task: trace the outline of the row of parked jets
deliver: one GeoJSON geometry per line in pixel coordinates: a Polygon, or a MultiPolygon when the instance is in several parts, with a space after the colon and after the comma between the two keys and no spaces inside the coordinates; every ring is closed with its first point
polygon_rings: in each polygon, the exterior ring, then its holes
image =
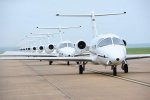
{"type": "MultiPolygon", "coordinates": [[[[36,53],[36,56],[40,56],[44,57],[42,56],[51,57],[74,57],[83,55],[85,56],[87,52],[87,56],[88,55],[87,51],[88,46],[87,46],[85,41],[80,40],[75,43],[75,44],[69,40],[63,40],[62,38],[62,34],[61,30],[64,29],[79,28],[82,26],[79,26],[75,27],[63,27],[47,28],[42,28],[36,27],[39,29],[59,29],[59,33],[61,42],[60,41],[57,45],[53,43],[51,43],[45,46],[46,45],[34,46],[25,47],[18,49],[21,51],[29,52],[28,55],[29,56],[35,56],[36,53]]],[[[44,34],[42,33],[38,34],[40,33],[35,34],[31,33],[33,35],[44,35],[49,36],[55,34],[57,33],[44,33],[44,34]]],[[[37,37],[31,36],[32,37],[26,36],[28,38],[42,38],[44,37],[39,37],[35,36],[37,37]]],[[[26,56],[26,52],[24,55],[22,54],[23,55],[18,54],[21,56],[22,56],[26,56]]],[[[53,61],[49,61],[50,66],[51,65],[53,61]]],[[[67,63],[69,66],[69,61],[67,63]]]]}
{"type": "Polygon", "coordinates": [[[45,60],[49,61],[49,64],[52,64],[53,61],[67,61],[68,66],[69,65],[69,61],[76,61],[79,66],[79,74],[83,74],[83,73],[85,69],[85,65],[89,62],[93,62],[91,63],[107,66],[111,66],[112,72],[113,70],[113,75],[116,76],[117,74],[117,67],[119,64],[124,72],[124,73],[128,73],[128,65],[127,60],[143,58],[149,58],[150,56],[150,54],[131,55],[127,55],[126,46],[127,44],[125,40],[119,36],[115,34],[102,34],[98,35],[96,28],[96,21],[95,17],[100,16],[107,16],[122,15],[127,13],[125,12],[121,13],[109,14],[94,14],[94,12],[91,13],[93,14],[88,14],[72,15],[68,15],[56,14],[56,16],[71,17],[90,17],[92,21],[92,28],[94,36],[94,37],[91,41],[89,46],[85,41],[81,40],[76,43],[75,44],[68,40],[64,41],[62,39],[61,29],[78,28],[76,27],[70,27],[66,28],[61,27],[57,28],[42,28],[36,27],[39,29],[59,29],[59,30],[61,41],[58,45],[50,44],[46,47],[42,46],[29,48],[22,48],[19,50],[23,51],[27,51],[38,52],[37,54],[33,53],[17,53],[19,52],[12,53],[8,53],[6,52],[0,55],[0,59],[11,60],[45,60]],[[41,52],[45,51],[45,53],[44,54],[41,52]]]}

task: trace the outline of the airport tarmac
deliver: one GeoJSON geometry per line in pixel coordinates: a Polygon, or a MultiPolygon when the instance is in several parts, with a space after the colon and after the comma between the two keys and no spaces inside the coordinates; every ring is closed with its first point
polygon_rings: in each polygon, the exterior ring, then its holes
{"type": "Polygon", "coordinates": [[[66,62],[55,62],[49,66],[47,61],[29,61],[1,60],[0,63],[0,100],[149,100],[150,98],[150,57],[145,59],[141,59],[133,60],[128,61],[129,67],[129,73],[125,74],[118,65],[118,76],[113,78],[111,68],[98,65],[94,65],[90,63],[87,64],[84,74],[80,75],[78,73],[78,66],[72,61],[70,66],[66,65],[66,62]]]}

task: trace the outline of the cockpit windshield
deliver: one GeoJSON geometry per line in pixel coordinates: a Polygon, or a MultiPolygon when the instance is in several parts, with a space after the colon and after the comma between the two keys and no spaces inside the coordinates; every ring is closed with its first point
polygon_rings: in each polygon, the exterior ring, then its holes
{"type": "Polygon", "coordinates": [[[59,48],[70,47],[74,48],[74,44],[70,43],[63,43],[61,44],[60,44],[59,48]]]}
{"type": "Polygon", "coordinates": [[[64,43],[60,44],[59,48],[62,48],[67,47],[67,43],[64,43]]]}
{"type": "Polygon", "coordinates": [[[98,45],[98,47],[106,46],[107,45],[111,45],[112,43],[112,42],[111,38],[105,38],[107,39],[103,39],[98,45]]]}
{"type": "Polygon", "coordinates": [[[118,38],[114,37],[111,39],[113,40],[113,44],[118,45],[124,45],[123,41],[118,38]]]}
{"type": "Polygon", "coordinates": [[[74,48],[74,44],[70,43],[68,43],[68,47],[70,47],[74,48]]]}
{"type": "Polygon", "coordinates": [[[115,45],[124,45],[124,43],[121,39],[114,37],[113,38],[109,38],[101,39],[99,41],[98,47],[101,47],[114,44],[115,45]]]}

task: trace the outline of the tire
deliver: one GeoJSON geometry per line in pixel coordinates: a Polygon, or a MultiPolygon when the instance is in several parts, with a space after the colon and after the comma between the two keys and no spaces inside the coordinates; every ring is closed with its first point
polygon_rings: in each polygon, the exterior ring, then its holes
{"type": "Polygon", "coordinates": [[[82,65],[79,65],[79,74],[83,74],[83,69],[82,65]]]}
{"type": "Polygon", "coordinates": [[[117,67],[113,67],[113,75],[116,76],[117,76],[117,67]]]}
{"type": "Polygon", "coordinates": [[[52,65],[53,61],[49,61],[49,65],[52,65]]]}
{"type": "Polygon", "coordinates": [[[128,73],[128,65],[126,63],[124,66],[124,73],[128,73]]]}
{"type": "Polygon", "coordinates": [[[69,61],[68,60],[67,65],[70,65],[69,61]]]}

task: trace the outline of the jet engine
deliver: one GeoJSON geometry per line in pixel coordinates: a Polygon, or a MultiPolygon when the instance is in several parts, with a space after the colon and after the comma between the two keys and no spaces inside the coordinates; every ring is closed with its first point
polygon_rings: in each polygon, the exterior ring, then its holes
{"type": "Polygon", "coordinates": [[[34,52],[36,49],[36,47],[33,47],[34,52]]]}
{"type": "Polygon", "coordinates": [[[38,49],[39,54],[40,53],[43,52],[44,48],[44,46],[40,46],[38,49]]]}
{"type": "Polygon", "coordinates": [[[86,47],[86,42],[81,40],[82,41],[78,41],[75,45],[75,46],[77,53],[81,53],[80,54],[85,51],[86,51],[87,45],[86,47]]]}
{"type": "Polygon", "coordinates": [[[52,44],[48,45],[48,46],[45,50],[46,53],[49,54],[53,52],[54,50],[54,46],[55,45],[52,44]]]}
{"type": "Polygon", "coordinates": [[[27,48],[28,51],[32,50],[30,49],[32,48],[27,48]]]}
{"type": "Polygon", "coordinates": [[[30,52],[31,50],[32,49],[28,47],[27,49],[26,47],[26,52],[30,52]]]}
{"type": "Polygon", "coordinates": [[[35,47],[34,47],[32,48],[32,52],[34,52],[38,49],[35,47]]]}

